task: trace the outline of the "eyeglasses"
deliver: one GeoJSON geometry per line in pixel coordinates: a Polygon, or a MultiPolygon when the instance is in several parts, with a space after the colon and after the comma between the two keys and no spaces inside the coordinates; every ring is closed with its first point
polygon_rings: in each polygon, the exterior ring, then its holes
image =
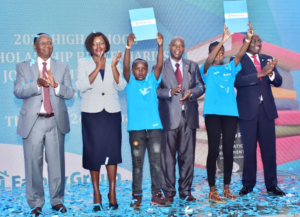
{"type": "Polygon", "coordinates": [[[251,40],[252,43],[258,43],[256,42],[261,43],[264,41],[260,40],[251,40]]]}
{"type": "Polygon", "coordinates": [[[53,45],[53,43],[51,42],[41,42],[37,43],[34,44],[42,46],[49,45],[53,45]]]}

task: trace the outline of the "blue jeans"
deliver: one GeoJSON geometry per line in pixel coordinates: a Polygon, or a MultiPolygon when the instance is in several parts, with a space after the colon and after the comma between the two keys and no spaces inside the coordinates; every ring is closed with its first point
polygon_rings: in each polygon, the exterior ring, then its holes
{"type": "Polygon", "coordinates": [[[146,148],[148,151],[148,156],[150,165],[151,181],[152,182],[151,189],[151,193],[154,194],[160,192],[161,186],[161,165],[160,161],[161,149],[161,129],[157,129],[153,130],[129,131],[129,138],[130,142],[132,159],[133,171],[132,194],[142,194],[142,189],[143,169],[144,159],[146,148]]]}

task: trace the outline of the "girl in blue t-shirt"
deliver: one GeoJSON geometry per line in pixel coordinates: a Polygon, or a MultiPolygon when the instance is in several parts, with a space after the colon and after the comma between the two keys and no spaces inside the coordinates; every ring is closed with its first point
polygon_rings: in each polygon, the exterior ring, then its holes
{"type": "Polygon", "coordinates": [[[221,42],[212,42],[209,47],[209,55],[205,63],[200,67],[200,72],[206,85],[206,89],[203,112],[208,138],[208,147],[209,147],[207,159],[207,171],[210,190],[209,195],[209,201],[220,203],[225,203],[226,201],[219,194],[215,187],[216,161],[218,157],[221,134],[222,132],[222,139],[224,162],[224,182],[223,197],[232,200],[236,200],[236,196],[231,193],[229,189],[231,178],[233,163],[233,146],[237,127],[238,113],[234,88],[235,75],[241,70],[240,62],[248,47],[253,34],[253,29],[250,22],[248,24],[249,27],[246,38],[239,52],[233,60],[228,65],[221,65],[225,52],[223,44],[229,39],[231,35],[224,23],[223,32],[223,36],[221,42]]]}

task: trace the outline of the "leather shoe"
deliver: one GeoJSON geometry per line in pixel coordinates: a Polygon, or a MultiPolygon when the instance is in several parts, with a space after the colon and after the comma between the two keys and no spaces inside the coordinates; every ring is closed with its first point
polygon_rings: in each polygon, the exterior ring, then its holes
{"type": "Polygon", "coordinates": [[[240,196],[246,195],[254,190],[252,189],[254,188],[246,187],[248,186],[243,186],[239,193],[240,196]]]}
{"type": "Polygon", "coordinates": [[[277,196],[285,196],[286,195],[285,192],[283,192],[278,186],[274,186],[272,187],[267,189],[267,192],[270,193],[271,193],[277,196]]]}
{"type": "Polygon", "coordinates": [[[196,202],[196,198],[191,195],[192,194],[189,194],[185,195],[180,195],[180,199],[185,200],[185,198],[187,202],[188,201],[191,202],[189,201],[196,202]]]}
{"type": "Polygon", "coordinates": [[[166,199],[171,203],[175,202],[174,201],[174,196],[168,196],[166,199]]]}
{"type": "Polygon", "coordinates": [[[66,207],[62,204],[58,204],[54,206],[52,206],[52,210],[53,209],[58,212],[64,213],[68,212],[67,211],[66,207]]]}
{"type": "Polygon", "coordinates": [[[31,211],[30,215],[39,216],[41,214],[42,210],[42,208],[41,207],[37,207],[35,208],[31,211]]]}

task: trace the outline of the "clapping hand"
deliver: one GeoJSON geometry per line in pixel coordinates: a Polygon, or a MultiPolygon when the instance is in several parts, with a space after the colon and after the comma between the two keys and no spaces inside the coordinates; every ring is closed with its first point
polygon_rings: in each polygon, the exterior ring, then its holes
{"type": "Polygon", "coordinates": [[[40,88],[41,86],[45,87],[49,86],[48,82],[43,78],[42,71],[39,71],[39,76],[37,80],[37,84],[40,88]]]}
{"type": "Polygon", "coordinates": [[[113,58],[112,63],[113,66],[116,66],[120,59],[122,55],[120,51],[118,51],[117,55],[113,58]]]}
{"type": "Polygon", "coordinates": [[[59,86],[58,85],[55,81],[53,74],[51,70],[48,70],[46,74],[45,74],[47,78],[47,83],[51,86],[55,88],[59,86]]]}
{"type": "Polygon", "coordinates": [[[177,94],[181,92],[181,85],[177,86],[171,89],[171,96],[177,95],[177,94]]]}
{"type": "Polygon", "coordinates": [[[262,70],[259,74],[258,72],[258,76],[259,78],[264,77],[267,75],[271,76],[273,73],[273,71],[278,62],[277,59],[274,58],[274,60],[270,59],[268,63],[262,70]]]}
{"type": "Polygon", "coordinates": [[[184,101],[185,100],[189,97],[191,97],[189,96],[193,93],[191,92],[193,91],[190,90],[186,91],[186,92],[183,98],[180,99],[180,101],[184,101]]]}

